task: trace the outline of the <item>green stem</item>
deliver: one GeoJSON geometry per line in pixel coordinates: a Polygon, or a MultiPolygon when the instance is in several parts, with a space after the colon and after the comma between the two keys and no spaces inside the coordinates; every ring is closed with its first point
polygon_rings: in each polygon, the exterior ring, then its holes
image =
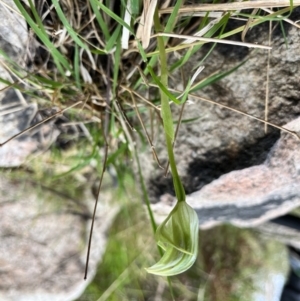
{"type": "MultiPolygon", "coordinates": [[[[173,149],[174,132],[172,115],[169,100],[166,94],[160,91],[161,99],[161,107],[162,117],[164,125],[164,129],[166,142],[168,154],[173,180],[174,187],[176,195],[178,202],[185,201],[186,198],[185,191],[178,173],[176,165],[173,149]]],[[[161,82],[163,86],[168,87],[168,73],[167,60],[165,48],[164,41],[163,37],[157,37],[160,57],[161,71],[161,82]]],[[[158,33],[160,30],[160,25],[158,13],[157,8],[154,15],[154,21],[155,29],[158,33]]]]}
{"type": "Polygon", "coordinates": [[[185,191],[182,183],[177,171],[177,169],[174,156],[173,148],[173,144],[171,139],[166,134],[166,140],[168,153],[169,161],[171,169],[173,181],[175,192],[178,202],[184,202],[186,199],[185,191]]]}

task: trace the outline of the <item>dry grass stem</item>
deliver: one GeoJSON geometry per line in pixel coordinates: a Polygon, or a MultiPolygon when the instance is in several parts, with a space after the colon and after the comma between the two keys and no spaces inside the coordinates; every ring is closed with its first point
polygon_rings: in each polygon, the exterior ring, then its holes
{"type": "MultiPolygon", "coordinates": [[[[193,35],[194,38],[194,36],[198,37],[201,37],[207,33],[211,28],[221,20],[222,16],[219,16],[219,17],[211,21],[204,27],[193,35]]],[[[193,37],[182,42],[182,44],[189,44],[194,42],[195,40],[193,37]]]]}
{"type": "MultiPolygon", "coordinates": [[[[269,49],[268,51],[267,67],[266,74],[267,72],[266,82],[266,86],[265,103],[265,114],[264,116],[266,122],[268,120],[269,104],[269,80],[270,66],[270,62],[271,52],[269,49]]],[[[270,21],[269,24],[269,37],[268,41],[269,47],[271,44],[272,26],[272,21],[270,21]]],[[[266,134],[267,132],[267,123],[265,123],[265,127],[264,128],[266,134]]]]}
{"type": "MultiPolygon", "coordinates": [[[[129,38],[130,34],[129,29],[124,26],[122,31],[122,35],[121,40],[122,49],[128,49],[129,38]]],[[[131,16],[132,13],[131,8],[131,1],[128,1],[127,4],[126,11],[125,9],[124,22],[129,26],[130,26],[131,16]]]]}
{"type": "MultiPolygon", "coordinates": [[[[285,16],[279,15],[278,14],[278,18],[283,18],[284,18],[283,20],[283,21],[288,23],[298,28],[300,28],[300,25],[287,18],[285,18],[283,17],[285,16]]],[[[269,13],[269,14],[273,14],[275,12],[267,8],[262,8],[262,10],[263,10],[269,13]]]]}
{"type": "Polygon", "coordinates": [[[24,19],[25,19],[23,15],[17,10],[13,9],[12,7],[2,0],[0,0],[0,4],[4,6],[11,11],[15,13],[19,16],[23,18],[24,19]]]}
{"type": "Polygon", "coordinates": [[[131,94],[131,98],[134,104],[135,111],[142,127],[146,136],[147,140],[151,147],[151,150],[153,154],[153,156],[156,162],[159,167],[159,168],[164,169],[164,168],[161,164],[157,155],[155,148],[145,126],[143,121],[141,117],[138,109],[136,103],[135,99],[132,93],[131,94]]]}
{"type": "Polygon", "coordinates": [[[188,94],[192,97],[196,99],[214,104],[232,111],[237,113],[248,117],[252,119],[254,119],[263,123],[271,126],[275,128],[279,129],[292,135],[299,140],[300,140],[300,136],[295,132],[267,121],[244,112],[222,104],[216,102],[212,100],[207,99],[202,97],[196,96],[198,95],[188,94]]]}
{"type": "Polygon", "coordinates": [[[144,7],[139,25],[136,35],[137,39],[141,39],[143,48],[145,49],[149,46],[151,31],[153,23],[154,14],[157,3],[157,0],[152,0],[149,5],[148,3],[147,5],[148,0],[144,1],[144,7]]]}
{"type": "MultiPolygon", "coordinates": [[[[126,114],[122,104],[120,103],[122,102],[117,99],[119,98],[125,103],[126,103],[125,99],[121,96],[117,96],[115,102],[118,108],[118,110],[117,110],[120,115],[121,113],[122,118],[123,118],[130,129],[130,130],[135,132],[136,131],[134,127],[133,127],[126,114]]],[[[119,119],[119,115],[117,115],[118,120],[119,119]]]]}
{"type": "MultiPolygon", "coordinates": [[[[261,0],[255,1],[249,1],[239,2],[215,4],[205,4],[189,6],[186,6],[179,9],[180,14],[184,13],[188,13],[192,14],[196,12],[224,11],[226,12],[244,9],[264,8],[289,7],[292,1],[288,0],[275,0],[271,1],[261,0]]],[[[171,14],[175,7],[170,7],[163,9],[159,10],[159,14],[171,14]]],[[[293,6],[295,7],[300,5],[300,0],[293,0],[293,6]]]]}
{"type": "Polygon", "coordinates": [[[103,166],[101,174],[95,201],[95,203],[92,217],[92,221],[89,236],[87,252],[85,269],[84,280],[88,279],[87,278],[89,262],[91,246],[92,241],[93,231],[95,220],[97,209],[98,202],[101,190],[103,180],[107,162],[108,154],[108,149],[109,145],[107,139],[105,131],[105,128],[102,128],[105,145],[104,146],[104,151],[103,166]]]}
{"type": "MultiPolygon", "coordinates": [[[[134,143],[128,129],[126,125],[127,124],[127,125],[133,127],[127,123],[126,120],[124,117],[126,116],[125,114],[121,114],[121,112],[119,106],[118,106],[116,101],[114,101],[113,104],[114,108],[118,114],[120,123],[127,139],[129,143],[129,150],[132,152],[136,151],[135,150],[134,143]]],[[[135,131],[134,127],[133,130],[134,131],[135,131]]]]}
{"type": "Polygon", "coordinates": [[[155,105],[144,97],[137,92],[125,86],[121,85],[119,86],[121,87],[125,90],[131,93],[132,93],[138,97],[152,107],[157,111],[160,112],[160,108],[155,105]]]}
{"type": "MultiPolygon", "coordinates": [[[[245,37],[250,27],[250,25],[254,20],[253,18],[249,18],[247,21],[247,22],[243,31],[241,37],[242,42],[245,42],[245,37]]],[[[258,8],[256,8],[252,11],[251,15],[256,15],[258,11],[258,8]]]]}
{"type": "Polygon", "coordinates": [[[217,43],[234,45],[238,46],[242,46],[250,48],[270,49],[272,48],[269,46],[261,45],[250,43],[241,42],[228,40],[211,38],[197,37],[198,36],[183,35],[167,33],[159,33],[151,36],[151,38],[153,38],[159,36],[176,37],[174,38],[185,39],[196,40],[206,42],[210,42],[217,43]]]}
{"type": "Polygon", "coordinates": [[[35,128],[48,121],[57,116],[62,114],[66,111],[82,103],[82,101],[79,101],[74,104],[64,109],[59,111],[56,113],[52,115],[47,118],[46,118],[32,126],[17,134],[13,136],[7,140],[2,143],[0,143],[0,147],[1,147],[14,139],[21,136],[27,132],[35,128]]]}

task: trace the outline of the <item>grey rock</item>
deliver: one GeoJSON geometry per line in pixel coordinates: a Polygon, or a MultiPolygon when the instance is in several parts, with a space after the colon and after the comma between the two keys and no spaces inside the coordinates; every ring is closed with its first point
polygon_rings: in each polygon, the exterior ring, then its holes
{"type": "Polygon", "coordinates": [[[295,248],[300,249],[300,231],[287,226],[275,224],[275,223],[268,222],[257,226],[256,228],[263,237],[274,240],[276,240],[282,243],[295,248]]]}
{"type": "Polygon", "coordinates": [[[64,301],[73,300],[81,294],[93,277],[96,271],[97,264],[101,258],[106,246],[106,232],[119,208],[111,204],[109,194],[102,195],[101,203],[99,203],[96,219],[87,281],[83,280],[85,266],[87,239],[90,227],[91,215],[94,203],[94,197],[87,191],[84,196],[84,201],[63,198],[52,189],[37,186],[29,180],[12,180],[1,173],[0,178],[0,213],[1,217],[0,224],[1,233],[0,264],[0,299],[4,301],[35,301],[39,300],[64,301]]]}
{"type": "MultiPolygon", "coordinates": [[[[300,189],[299,185],[300,175],[300,140],[288,133],[282,133],[281,137],[271,150],[266,161],[262,164],[238,171],[233,171],[223,176],[202,188],[201,190],[190,195],[188,199],[190,204],[195,208],[199,207],[199,219],[202,226],[229,221],[238,226],[253,226],[275,217],[286,213],[300,205],[300,189]],[[213,208],[222,208],[218,215],[209,210],[213,208]]],[[[300,133],[300,117],[284,126],[284,128],[300,133]]]]}
{"type": "Polygon", "coordinates": [[[0,17],[1,21],[0,30],[0,49],[6,53],[11,59],[16,59],[19,64],[24,58],[24,57],[28,43],[28,34],[26,21],[23,17],[18,11],[16,6],[12,0],[3,0],[0,4],[0,17]]]}
{"type": "MultiPolygon", "coordinates": [[[[271,219],[285,214],[300,205],[300,190],[299,186],[300,174],[300,140],[290,133],[282,132],[281,137],[273,147],[270,152],[266,160],[262,164],[236,171],[230,172],[213,181],[199,190],[187,196],[187,201],[196,211],[199,217],[199,222],[200,228],[208,228],[223,223],[230,223],[242,227],[253,227],[264,223],[271,219]]],[[[163,202],[153,205],[155,212],[167,212],[167,207],[175,202],[175,198],[166,196],[162,198],[163,202]]],[[[284,126],[284,128],[300,134],[300,118],[298,118],[284,126]]]]}
{"type": "MultiPolygon", "coordinates": [[[[35,155],[48,149],[50,145],[54,142],[60,133],[59,130],[54,127],[53,122],[48,122],[26,132],[22,135],[1,146],[0,147],[0,167],[14,167],[19,166],[26,162],[28,156],[35,153],[35,155]]],[[[31,104],[26,102],[20,93],[16,93],[12,88],[4,93],[2,100],[0,102],[0,143],[3,143],[15,135],[24,131],[42,119],[38,113],[38,108],[36,104],[31,104]]]]}

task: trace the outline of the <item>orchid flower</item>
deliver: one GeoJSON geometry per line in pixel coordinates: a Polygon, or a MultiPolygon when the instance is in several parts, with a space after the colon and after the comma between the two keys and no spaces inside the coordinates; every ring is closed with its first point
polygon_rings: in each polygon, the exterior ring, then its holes
{"type": "Polygon", "coordinates": [[[199,227],[198,222],[198,217],[195,211],[185,202],[178,202],[166,219],[158,228],[156,234],[156,238],[159,246],[165,250],[163,257],[154,265],[146,270],[150,273],[162,276],[172,276],[183,272],[190,268],[197,258],[198,246],[198,231],[199,227]]]}

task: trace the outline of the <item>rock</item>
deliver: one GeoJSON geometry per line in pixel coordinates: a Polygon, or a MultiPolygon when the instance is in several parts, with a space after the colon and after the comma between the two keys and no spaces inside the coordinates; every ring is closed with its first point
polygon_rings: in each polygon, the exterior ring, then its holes
{"type": "Polygon", "coordinates": [[[300,249],[300,233],[299,229],[295,229],[289,226],[279,224],[271,222],[267,222],[267,223],[262,224],[255,227],[255,229],[259,231],[259,233],[263,235],[265,238],[278,241],[288,246],[291,246],[295,248],[300,249]]]}
{"type": "Polygon", "coordinates": [[[5,52],[5,54],[19,64],[23,61],[25,63],[24,57],[26,53],[26,49],[29,41],[28,34],[27,25],[25,19],[18,13],[18,10],[13,0],[2,0],[0,6],[0,17],[1,21],[0,30],[0,49],[5,52]]]}
{"type": "Polygon", "coordinates": [[[101,258],[106,246],[106,232],[119,208],[110,203],[110,198],[109,194],[102,195],[101,202],[99,202],[93,237],[89,269],[88,280],[83,280],[85,266],[87,239],[90,228],[91,214],[94,203],[94,197],[86,191],[84,195],[84,202],[79,200],[64,198],[53,189],[37,186],[29,180],[12,180],[3,173],[0,177],[0,214],[1,244],[0,261],[1,265],[0,272],[0,299],[4,301],[35,301],[39,300],[64,301],[73,300],[81,294],[93,277],[96,271],[97,264],[101,258]]]}
{"type": "MultiPolygon", "coordinates": [[[[299,186],[300,174],[300,140],[288,133],[282,133],[281,137],[271,150],[266,161],[262,164],[238,171],[233,171],[223,176],[202,188],[201,190],[190,195],[188,199],[191,205],[196,208],[198,204],[203,209],[199,210],[200,215],[199,217],[201,225],[205,226],[214,223],[230,221],[237,226],[253,226],[286,213],[300,205],[300,190],[299,186]],[[215,208],[222,209],[217,215],[209,212],[213,204],[215,208]],[[215,218],[211,218],[214,214],[215,218]]],[[[300,117],[284,126],[284,128],[300,133],[300,117]]]]}
{"type": "MultiPolygon", "coordinates": [[[[287,213],[300,205],[300,190],[299,186],[300,176],[300,139],[290,133],[282,132],[280,138],[270,151],[267,158],[263,164],[258,165],[237,171],[233,171],[226,174],[206,185],[201,189],[187,196],[187,201],[196,211],[198,215],[200,228],[203,229],[209,228],[222,223],[229,223],[241,227],[259,227],[264,234],[272,235],[277,234],[276,238],[288,244],[299,248],[298,239],[300,235],[299,231],[285,227],[272,224],[263,224],[277,217],[287,213]]],[[[161,222],[170,211],[170,207],[176,202],[175,198],[169,195],[162,198],[162,202],[152,205],[152,208],[161,222]]],[[[300,117],[284,126],[284,128],[296,133],[300,133],[300,117]]]]}
{"type": "MultiPolygon", "coordinates": [[[[10,141],[6,144],[0,146],[0,167],[17,167],[25,163],[28,156],[40,152],[45,151],[57,138],[60,133],[60,131],[54,126],[53,121],[50,121],[24,133],[24,134],[10,141]]],[[[0,114],[2,115],[0,119],[0,128],[3,129],[0,133],[0,143],[3,143],[15,135],[25,130],[31,126],[42,120],[42,118],[38,112],[38,108],[36,104],[27,102],[20,93],[16,93],[13,89],[10,89],[4,93],[4,95],[0,103],[0,114]]]]}

